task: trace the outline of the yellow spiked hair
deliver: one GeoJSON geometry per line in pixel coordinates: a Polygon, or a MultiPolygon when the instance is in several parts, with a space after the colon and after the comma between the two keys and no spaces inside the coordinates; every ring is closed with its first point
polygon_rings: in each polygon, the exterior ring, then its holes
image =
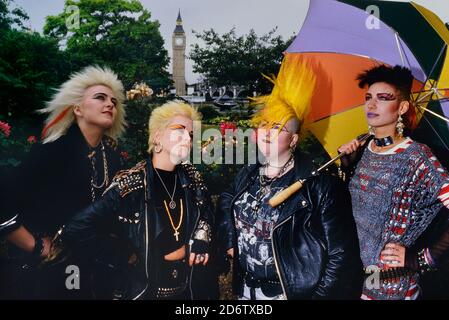
{"type": "Polygon", "coordinates": [[[258,97],[254,99],[254,104],[262,106],[254,115],[251,121],[253,125],[258,126],[262,125],[265,127],[270,128],[279,123],[281,130],[287,121],[293,118],[297,119],[300,124],[300,128],[303,129],[309,113],[311,100],[315,89],[316,78],[311,68],[302,61],[298,55],[290,54],[286,54],[282,62],[280,70],[277,78],[264,76],[275,84],[270,95],[258,97]]]}

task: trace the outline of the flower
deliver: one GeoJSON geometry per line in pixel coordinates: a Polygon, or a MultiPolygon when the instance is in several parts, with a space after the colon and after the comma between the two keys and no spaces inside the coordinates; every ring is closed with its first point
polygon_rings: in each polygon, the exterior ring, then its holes
{"type": "Polygon", "coordinates": [[[221,122],[219,126],[222,136],[225,136],[226,130],[232,130],[233,133],[236,129],[237,131],[237,125],[235,123],[229,122],[221,122]]]}
{"type": "Polygon", "coordinates": [[[127,151],[123,151],[119,154],[121,154],[122,158],[126,159],[124,160],[128,159],[129,155],[127,151]]]}
{"type": "Polygon", "coordinates": [[[126,92],[126,95],[128,100],[132,100],[136,97],[149,97],[153,95],[153,90],[146,84],[142,82],[142,83],[139,84],[135,83],[132,89],[126,92]]]}
{"type": "Polygon", "coordinates": [[[0,121],[0,131],[4,131],[3,132],[7,138],[8,136],[9,138],[11,131],[11,127],[8,123],[0,121]]]}
{"type": "Polygon", "coordinates": [[[30,135],[27,139],[27,142],[31,144],[33,144],[37,142],[37,140],[35,136],[33,135],[31,137],[30,135]]]}

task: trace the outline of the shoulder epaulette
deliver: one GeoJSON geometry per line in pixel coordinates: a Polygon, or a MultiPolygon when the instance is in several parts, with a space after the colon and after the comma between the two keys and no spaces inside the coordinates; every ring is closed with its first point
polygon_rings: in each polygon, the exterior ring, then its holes
{"type": "Polygon", "coordinates": [[[206,191],[207,189],[204,183],[204,182],[203,178],[201,174],[194,165],[189,162],[185,162],[181,164],[183,168],[186,172],[189,178],[193,184],[192,187],[193,187],[197,190],[206,191]]]}
{"type": "Polygon", "coordinates": [[[141,161],[132,168],[126,170],[122,170],[117,173],[113,179],[111,186],[113,185],[117,185],[119,189],[121,198],[132,192],[136,190],[143,189],[144,187],[146,161],[141,161]]]}

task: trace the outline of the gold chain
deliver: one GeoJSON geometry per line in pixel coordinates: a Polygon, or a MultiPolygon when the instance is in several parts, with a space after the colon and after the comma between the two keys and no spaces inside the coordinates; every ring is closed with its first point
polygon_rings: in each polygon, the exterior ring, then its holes
{"type": "Polygon", "coordinates": [[[179,237],[178,239],[179,234],[178,230],[180,227],[182,223],[183,215],[183,208],[182,199],[180,199],[180,218],[179,223],[177,227],[175,227],[172,216],[171,215],[167,205],[166,200],[164,200],[164,205],[172,227],[175,232],[173,234],[177,242],[179,241],[179,237]]]}
{"type": "Polygon", "coordinates": [[[95,189],[100,189],[109,185],[108,165],[106,155],[105,148],[102,141],[101,142],[101,148],[103,159],[104,179],[101,185],[97,186],[94,182],[94,176],[93,178],[94,173],[92,172],[96,171],[96,169],[93,160],[94,155],[95,157],[95,151],[89,154],[88,156],[91,162],[92,166],[91,184],[91,188],[92,202],[94,202],[96,198],[95,195],[95,189]]]}

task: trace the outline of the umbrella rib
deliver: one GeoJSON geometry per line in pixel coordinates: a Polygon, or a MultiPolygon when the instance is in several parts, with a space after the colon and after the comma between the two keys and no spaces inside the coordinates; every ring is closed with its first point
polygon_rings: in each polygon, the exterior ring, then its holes
{"type": "Polygon", "coordinates": [[[423,118],[424,118],[431,128],[432,130],[436,135],[442,143],[446,149],[447,150],[449,151],[449,147],[448,146],[445,142],[444,140],[436,130],[429,120],[427,118],[423,111],[419,108],[418,109],[421,113],[423,118]]]}
{"type": "Polygon", "coordinates": [[[446,45],[445,43],[436,60],[436,61],[432,67],[431,71],[430,72],[426,77],[425,83],[424,81],[421,88],[421,89],[416,98],[415,103],[420,97],[421,92],[424,90],[426,84],[429,80],[435,69],[440,60],[441,59],[444,52],[447,47],[447,43],[446,45]]]}
{"type": "MultiPolygon", "coordinates": [[[[402,65],[406,66],[405,65],[404,57],[401,46],[399,39],[399,36],[397,32],[395,32],[395,38],[399,53],[402,63],[402,65]]],[[[409,68],[410,66],[410,64],[408,60],[407,61],[409,68]]]]}
{"type": "Polygon", "coordinates": [[[431,110],[428,110],[428,109],[418,105],[417,107],[421,110],[427,112],[428,112],[436,117],[441,119],[447,122],[448,123],[449,123],[449,119],[431,110]]]}

